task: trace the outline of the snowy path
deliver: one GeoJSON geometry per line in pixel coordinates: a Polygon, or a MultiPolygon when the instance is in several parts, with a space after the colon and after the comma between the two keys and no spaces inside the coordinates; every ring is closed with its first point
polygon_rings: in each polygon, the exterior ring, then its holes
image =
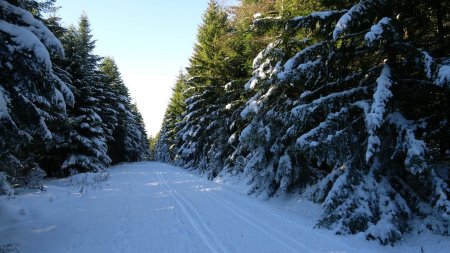
{"type": "MultiPolygon", "coordinates": [[[[4,197],[0,198],[0,248],[16,248],[21,252],[191,252],[199,253],[206,252],[220,253],[247,252],[401,252],[407,249],[411,252],[420,252],[418,246],[405,245],[398,248],[382,247],[374,242],[368,242],[356,237],[338,237],[328,231],[312,229],[314,223],[276,205],[255,199],[239,192],[236,187],[215,183],[175,167],[158,163],[136,163],[118,166],[110,170],[111,178],[97,186],[63,186],[60,181],[49,181],[46,192],[29,191],[9,200],[4,197]]],[[[445,248],[449,243],[443,243],[441,247],[445,248]]]]}

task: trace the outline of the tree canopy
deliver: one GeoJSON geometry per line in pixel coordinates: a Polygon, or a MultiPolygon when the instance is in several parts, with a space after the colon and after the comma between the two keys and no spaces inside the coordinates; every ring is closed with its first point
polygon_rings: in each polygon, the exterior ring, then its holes
{"type": "Polygon", "coordinates": [[[320,1],[272,0],[242,1],[228,10],[214,1],[210,2],[198,31],[197,44],[184,78],[185,92],[175,90],[168,112],[177,107],[177,118],[167,112],[156,149],[156,153],[173,155],[156,157],[192,169],[197,169],[212,178],[221,173],[243,174],[251,177],[252,193],[271,196],[286,192],[300,192],[310,199],[323,205],[322,215],[317,225],[332,229],[340,234],[364,233],[368,239],[375,239],[384,244],[394,243],[410,231],[415,220],[420,219],[425,225],[421,228],[448,235],[448,218],[450,214],[448,166],[450,159],[450,129],[448,123],[449,116],[450,86],[449,30],[450,18],[448,3],[443,1],[390,1],[372,0],[350,1],[320,1]],[[184,93],[185,103],[176,102],[179,95],[184,93]]]}

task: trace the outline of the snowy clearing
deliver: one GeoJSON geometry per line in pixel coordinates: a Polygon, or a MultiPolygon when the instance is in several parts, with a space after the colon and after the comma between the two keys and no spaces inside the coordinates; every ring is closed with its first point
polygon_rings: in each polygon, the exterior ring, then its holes
{"type": "Polygon", "coordinates": [[[46,181],[46,192],[31,190],[20,190],[17,197],[0,197],[0,252],[190,252],[325,252],[422,252],[448,252],[450,241],[447,237],[442,237],[429,234],[413,235],[393,247],[389,246],[384,247],[373,241],[366,241],[363,236],[335,236],[332,231],[313,228],[320,210],[319,206],[295,196],[282,196],[266,201],[245,194],[246,184],[233,184],[230,177],[214,183],[180,168],[158,163],[145,162],[116,166],[109,170],[109,175],[82,174],[70,179],[46,181]]]}

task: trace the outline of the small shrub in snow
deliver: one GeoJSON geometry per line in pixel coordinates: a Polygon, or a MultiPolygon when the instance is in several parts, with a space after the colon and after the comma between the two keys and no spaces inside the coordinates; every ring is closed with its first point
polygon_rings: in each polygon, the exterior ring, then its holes
{"type": "Polygon", "coordinates": [[[0,172],[0,195],[6,195],[11,196],[9,195],[14,195],[14,190],[10,184],[9,183],[7,179],[7,174],[3,172],[0,172]]]}
{"type": "Polygon", "coordinates": [[[110,175],[110,174],[105,172],[97,173],[93,173],[90,172],[86,173],[82,173],[74,175],[68,178],[68,181],[69,185],[74,186],[90,186],[95,185],[99,183],[107,181],[110,175]]]}
{"type": "Polygon", "coordinates": [[[35,166],[31,169],[30,169],[26,176],[25,180],[24,178],[25,186],[26,187],[32,189],[37,189],[44,190],[44,187],[42,183],[46,175],[45,171],[38,167],[39,166],[35,166]]]}
{"type": "Polygon", "coordinates": [[[11,244],[7,244],[5,245],[0,245],[0,253],[19,253],[19,251],[15,245],[11,244]]]}

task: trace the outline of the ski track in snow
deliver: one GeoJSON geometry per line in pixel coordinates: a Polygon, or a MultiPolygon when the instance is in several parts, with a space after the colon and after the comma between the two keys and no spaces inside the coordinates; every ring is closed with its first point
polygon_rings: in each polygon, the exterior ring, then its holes
{"type": "Polygon", "coordinates": [[[202,218],[196,209],[185,199],[179,194],[171,188],[165,179],[164,180],[163,172],[157,172],[158,180],[161,183],[166,187],[169,193],[173,199],[179,206],[188,219],[192,226],[196,230],[197,234],[205,244],[210,250],[212,252],[219,252],[228,253],[224,246],[219,240],[215,234],[215,233],[211,231],[209,227],[202,220],[202,218]],[[187,210],[190,209],[193,214],[192,216],[187,210]],[[210,242],[209,238],[211,238],[215,245],[210,242]]]}
{"type": "Polygon", "coordinates": [[[119,165],[108,170],[110,177],[107,181],[93,185],[67,185],[64,180],[52,180],[47,182],[47,191],[22,190],[18,196],[11,198],[0,196],[0,252],[9,247],[16,247],[19,253],[61,253],[93,252],[98,253],[139,253],[143,252],[174,253],[245,253],[249,252],[268,253],[287,253],[291,252],[308,253],[326,253],[421,252],[422,245],[425,252],[447,252],[450,245],[448,237],[421,236],[411,239],[407,243],[401,242],[398,247],[384,247],[373,241],[365,241],[363,236],[335,236],[332,231],[313,229],[318,210],[315,205],[297,201],[293,195],[286,202],[262,201],[246,195],[244,187],[215,183],[177,167],[153,162],[136,163],[119,165]]]}
{"type": "Polygon", "coordinates": [[[230,202],[226,201],[225,199],[214,197],[214,195],[206,191],[206,196],[236,215],[236,217],[240,219],[249,224],[255,228],[261,233],[266,235],[287,249],[292,252],[298,252],[299,248],[304,252],[312,252],[303,245],[294,240],[288,236],[283,232],[271,227],[261,220],[256,218],[247,212],[237,207],[230,202]],[[289,241],[289,244],[285,243],[284,240],[289,241]],[[294,244],[296,246],[290,246],[294,244]]]}

